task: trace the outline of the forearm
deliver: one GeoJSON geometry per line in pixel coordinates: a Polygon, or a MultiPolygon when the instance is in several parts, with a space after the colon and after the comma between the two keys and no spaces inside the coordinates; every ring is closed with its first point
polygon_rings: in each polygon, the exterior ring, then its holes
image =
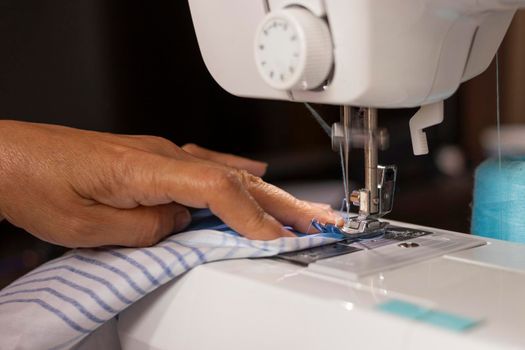
{"type": "MultiPolygon", "coordinates": [[[[0,120],[0,186],[4,185],[2,180],[4,177],[4,173],[3,169],[5,162],[4,150],[5,146],[3,143],[5,139],[5,137],[3,137],[5,132],[6,122],[5,120],[0,120]]],[[[0,222],[4,220],[4,218],[2,214],[2,207],[0,203],[0,222]]]]}
{"type": "Polygon", "coordinates": [[[10,136],[13,132],[13,128],[18,122],[11,120],[6,120],[0,119],[0,221],[4,220],[6,215],[4,211],[5,209],[5,205],[8,201],[6,197],[7,188],[12,185],[13,180],[16,176],[13,170],[14,166],[13,157],[13,150],[17,148],[10,136]]]}

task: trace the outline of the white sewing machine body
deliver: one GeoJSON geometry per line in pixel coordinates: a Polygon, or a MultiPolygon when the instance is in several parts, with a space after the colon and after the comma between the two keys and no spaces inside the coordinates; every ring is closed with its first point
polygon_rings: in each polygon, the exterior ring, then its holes
{"type": "MultiPolygon", "coordinates": [[[[415,107],[443,100],[453,94],[461,83],[483,72],[491,62],[519,5],[524,6],[523,0],[276,0],[213,0],[188,0],[203,60],[213,78],[227,91],[237,96],[383,108],[415,107]],[[276,12],[291,6],[304,7],[317,16],[326,18],[333,47],[333,71],[327,75],[323,88],[307,85],[288,89],[273,88],[264,80],[258,70],[260,62],[253,55],[258,50],[256,37],[267,11],[276,12]]],[[[315,39],[299,35],[305,47],[312,44],[315,39]]],[[[305,68],[305,78],[314,67],[305,68]]]]}
{"type": "MultiPolygon", "coordinates": [[[[525,245],[478,238],[473,238],[477,247],[467,249],[429,258],[422,256],[419,261],[395,268],[385,266],[383,270],[357,278],[340,264],[358,252],[327,259],[324,265],[336,262],[335,269],[319,268],[317,262],[307,267],[276,259],[246,259],[206,264],[191,271],[180,279],[169,284],[141,300],[119,316],[118,326],[120,339],[123,349],[290,349],[377,349],[384,347],[391,349],[521,349],[525,347],[525,245]],[[423,322],[387,313],[378,309],[378,305],[392,299],[398,300],[472,319],[480,322],[467,331],[459,332],[423,322]]],[[[420,228],[464,240],[472,236],[425,228],[420,228]]],[[[365,251],[368,256],[376,255],[380,250],[365,251]]],[[[419,228],[413,225],[399,224],[406,227],[419,228]]]]}

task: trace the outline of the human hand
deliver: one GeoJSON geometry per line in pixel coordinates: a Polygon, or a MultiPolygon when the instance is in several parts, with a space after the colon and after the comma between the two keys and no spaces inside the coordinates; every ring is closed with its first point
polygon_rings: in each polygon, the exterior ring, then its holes
{"type": "Polygon", "coordinates": [[[208,208],[233,229],[251,239],[271,239],[294,235],[282,227],[289,225],[300,231],[306,232],[313,217],[324,223],[340,223],[340,219],[329,208],[301,201],[280,189],[265,182],[260,178],[265,172],[266,164],[239,157],[210,151],[194,145],[179,147],[167,140],[158,137],[119,135],[81,130],[52,125],[0,120],[0,216],[44,240],[69,247],[89,247],[105,245],[146,246],[154,244],[168,234],[182,230],[190,223],[191,218],[187,207],[208,208]]]}

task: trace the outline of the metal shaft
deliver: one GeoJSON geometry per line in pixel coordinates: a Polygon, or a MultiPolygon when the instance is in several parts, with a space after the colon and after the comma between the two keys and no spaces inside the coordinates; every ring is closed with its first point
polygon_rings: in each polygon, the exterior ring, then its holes
{"type": "Polygon", "coordinates": [[[341,115],[343,127],[344,136],[343,151],[343,177],[345,192],[346,210],[348,215],[350,211],[350,207],[351,199],[350,201],[349,166],[350,140],[350,136],[349,134],[351,125],[352,111],[351,106],[342,106],[341,109],[342,115],[341,115]]]}
{"type": "Polygon", "coordinates": [[[361,213],[367,215],[375,214],[379,211],[378,204],[379,204],[377,183],[378,169],[377,171],[378,161],[378,151],[375,136],[377,128],[377,109],[373,108],[366,108],[364,111],[364,129],[368,136],[364,146],[365,170],[365,188],[370,192],[369,203],[369,213],[361,213]]]}

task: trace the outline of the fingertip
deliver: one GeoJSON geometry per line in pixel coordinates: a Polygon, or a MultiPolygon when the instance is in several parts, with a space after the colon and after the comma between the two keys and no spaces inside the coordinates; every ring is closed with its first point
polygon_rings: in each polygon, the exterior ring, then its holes
{"type": "Polygon", "coordinates": [[[187,208],[182,206],[177,206],[174,213],[173,212],[174,223],[172,231],[172,233],[180,232],[189,226],[192,220],[191,214],[187,208]]]}
{"type": "Polygon", "coordinates": [[[331,209],[328,210],[319,208],[314,206],[312,210],[307,210],[298,218],[294,224],[294,227],[301,232],[308,234],[315,234],[320,232],[312,225],[312,221],[314,220],[323,225],[331,224],[340,227],[344,224],[343,220],[336,212],[331,209]]]}
{"type": "Polygon", "coordinates": [[[180,147],[186,152],[192,154],[195,152],[200,150],[201,148],[201,147],[193,143],[187,143],[180,147]]]}
{"type": "Polygon", "coordinates": [[[266,174],[268,166],[268,163],[257,161],[251,161],[253,162],[253,166],[251,170],[252,174],[260,177],[264,176],[266,174]]]}
{"type": "Polygon", "coordinates": [[[333,224],[337,226],[342,225],[344,221],[340,214],[332,209],[326,209],[321,213],[319,213],[319,221],[324,224],[333,224]]]}
{"type": "Polygon", "coordinates": [[[261,170],[262,174],[259,176],[263,176],[267,171],[269,164],[265,162],[259,162],[260,166],[261,166],[261,170]]]}

